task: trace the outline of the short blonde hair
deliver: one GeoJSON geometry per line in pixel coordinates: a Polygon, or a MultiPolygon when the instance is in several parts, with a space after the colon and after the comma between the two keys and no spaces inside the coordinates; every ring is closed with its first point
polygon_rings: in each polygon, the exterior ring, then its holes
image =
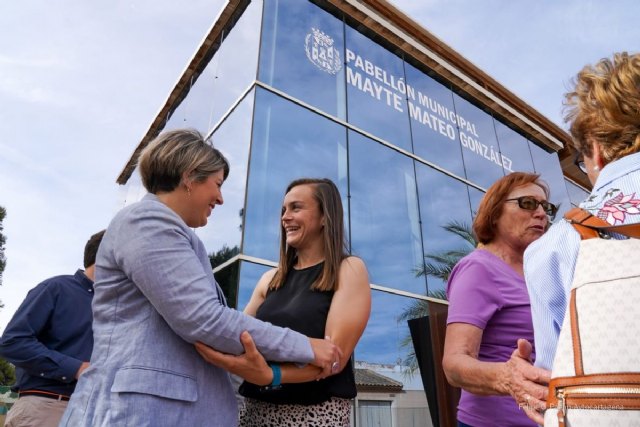
{"type": "Polygon", "coordinates": [[[591,143],[596,142],[601,148],[603,158],[606,163],[640,151],[640,54],[631,55],[626,52],[614,54],[612,58],[604,58],[594,65],[587,65],[578,74],[574,80],[574,90],[565,94],[565,121],[570,123],[570,130],[575,148],[580,152],[588,156],[592,156],[591,143]]]}
{"type": "Polygon", "coordinates": [[[225,157],[216,149],[207,143],[200,132],[192,129],[178,129],[165,132],[156,137],[141,153],[138,164],[142,182],[147,191],[154,194],[161,192],[169,192],[175,190],[180,183],[185,171],[190,179],[199,182],[206,180],[208,176],[221,170],[224,170],[224,180],[229,176],[229,164],[225,157]]]}

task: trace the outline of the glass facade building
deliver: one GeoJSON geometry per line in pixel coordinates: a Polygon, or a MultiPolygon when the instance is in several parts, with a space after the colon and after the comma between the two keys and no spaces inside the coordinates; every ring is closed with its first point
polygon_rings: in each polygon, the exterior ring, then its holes
{"type": "MultiPolygon", "coordinates": [[[[484,190],[500,177],[513,171],[538,172],[551,188],[551,201],[561,206],[558,216],[585,197],[585,183],[568,164],[568,136],[490,78],[491,85],[476,81],[483,74],[442,44],[440,52],[420,40],[430,35],[409,20],[413,27],[401,26],[408,18],[385,2],[375,1],[230,0],[117,181],[126,185],[127,203],[137,200],[143,193],[135,166],[139,150],[162,130],[190,127],[207,134],[214,145],[228,157],[232,170],[223,188],[224,206],[215,210],[207,226],[196,230],[212,255],[212,266],[233,307],[244,308],[259,277],[277,263],[281,204],[287,184],[298,177],[327,177],[334,181],[342,193],[350,252],[366,261],[373,294],[372,314],[365,332],[355,351],[355,359],[367,363],[402,367],[413,363],[406,317],[429,296],[438,296],[445,284],[429,270],[433,256],[448,250],[465,248],[466,242],[446,227],[454,223],[468,229],[484,190]]],[[[418,419],[408,422],[409,412],[396,411],[389,416],[395,426],[429,425],[418,419]]],[[[363,415],[358,425],[367,425],[363,415]]]]}

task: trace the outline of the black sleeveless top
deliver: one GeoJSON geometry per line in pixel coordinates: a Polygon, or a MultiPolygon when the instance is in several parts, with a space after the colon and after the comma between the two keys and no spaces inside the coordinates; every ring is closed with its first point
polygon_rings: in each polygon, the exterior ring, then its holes
{"type": "MultiPolygon", "coordinates": [[[[323,267],[322,263],[303,269],[290,271],[283,285],[278,290],[268,290],[265,300],[257,310],[256,318],[269,322],[275,325],[292,329],[312,338],[324,338],[326,321],[333,296],[333,291],[321,291],[311,290],[311,285],[319,276],[323,267]]],[[[246,382],[242,383],[239,390],[240,394],[244,396],[276,404],[297,404],[308,405],[322,403],[333,397],[352,398],[357,394],[352,363],[351,359],[342,372],[319,381],[291,384],[283,384],[280,388],[270,389],[246,382]]]]}

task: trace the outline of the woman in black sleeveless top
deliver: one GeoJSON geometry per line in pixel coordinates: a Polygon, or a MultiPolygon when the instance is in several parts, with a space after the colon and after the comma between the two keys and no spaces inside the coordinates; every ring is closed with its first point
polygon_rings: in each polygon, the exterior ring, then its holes
{"type": "MultiPolygon", "coordinates": [[[[345,248],[342,204],[338,188],[329,179],[298,179],[288,186],[282,207],[280,257],[278,268],[263,274],[244,312],[276,325],[293,329],[313,338],[328,338],[342,350],[342,358],[332,365],[332,375],[325,379],[321,369],[310,365],[302,367],[286,363],[270,363],[268,367],[263,359],[253,364],[269,370],[271,384],[266,386],[244,382],[239,391],[246,399],[240,414],[240,427],[301,425],[342,427],[350,425],[350,400],[356,396],[356,390],[351,355],[366,326],[370,313],[371,297],[366,268],[361,259],[347,255],[345,248]]],[[[223,356],[207,349],[204,353],[200,347],[201,353],[210,361],[246,378],[255,378],[238,369],[233,360],[245,357],[223,356]]],[[[260,355],[247,349],[247,354],[260,355]]]]}

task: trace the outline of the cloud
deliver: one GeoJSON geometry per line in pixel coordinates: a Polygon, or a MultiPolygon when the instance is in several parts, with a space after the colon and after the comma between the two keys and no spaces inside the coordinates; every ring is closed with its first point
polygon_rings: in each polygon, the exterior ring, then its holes
{"type": "MultiPolygon", "coordinates": [[[[0,94],[4,95],[16,101],[28,104],[35,104],[41,107],[52,108],[66,108],[71,106],[75,103],[73,99],[61,91],[57,91],[42,87],[38,87],[36,82],[27,81],[25,78],[6,76],[0,78],[0,94]]],[[[9,99],[7,102],[11,102],[9,99]]]]}
{"type": "Polygon", "coordinates": [[[507,2],[496,0],[473,2],[461,0],[418,2],[407,0],[390,1],[432,33],[553,121],[562,126],[561,108],[562,96],[570,80],[585,64],[593,62],[616,51],[624,50],[637,51],[640,38],[640,28],[636,21],[640,11],[640,3],[633,0],[620,0],[613,3],[597,1],[570,0],[561,2],[507,2]]]}
{"type": "MultiPolygon", "coordinates": [[[[20,149],[0,141],[0,151],[3,156],[3,160],[2,165],[5,173],[11,176],[24,176],[28,179],[40,183],[47,182],[50,186],[54,181],[66,191],[73,191],[74,186],[72,177],[57,170],[51,168],[47,163],[34,161],[34,159],[20,149]]],[[[33,188],[38,188],[37,185],[33,188]]]]}
{"type": "Polygon", "coordinates": [[[73,99],[61,88],[47,87],[58,73],[67,72],[70,68],[70,64],[62,59],[62,55],[52,55],[48,52],[43,55],[31,52],[29,56],[19,55],[0,55],[0,66],[2,70],[0,77],[0,95],[4,95],[24,103],[41,105],[41,107],[64,108],[73,104],[73,99]]]}
{"type": "Polygon", "coordinates": [[[60,58],[51,56],[46,58],[34,58],[14,57],[7,55],[0,54],[0,66],[5,67],[28,68],[39,68],[43,69],[60,68],[64,68],[64,62],[60,61],[60,58]]]}
{"type": "Polygon", "coordinates": [[[75,0],[64,0],[54,3],[40,0],[26,2],[2,3],[0,7],[0,26],[4,35],[0,40],[0,193],[0,205],[8,209],[4,224],[7,264],[0,293],[5,306],[0,312],[0,331],[5,326],[29,290],[48,277],[60,274],[72,274],[82,263],[82,251],[88,236],[106,226],[120,205],[121,195],[115,179],[220,10],[223,0],[202,0],[189,3],[189,7],[171,1],[119,1],[96,4],[75,0]]]}

